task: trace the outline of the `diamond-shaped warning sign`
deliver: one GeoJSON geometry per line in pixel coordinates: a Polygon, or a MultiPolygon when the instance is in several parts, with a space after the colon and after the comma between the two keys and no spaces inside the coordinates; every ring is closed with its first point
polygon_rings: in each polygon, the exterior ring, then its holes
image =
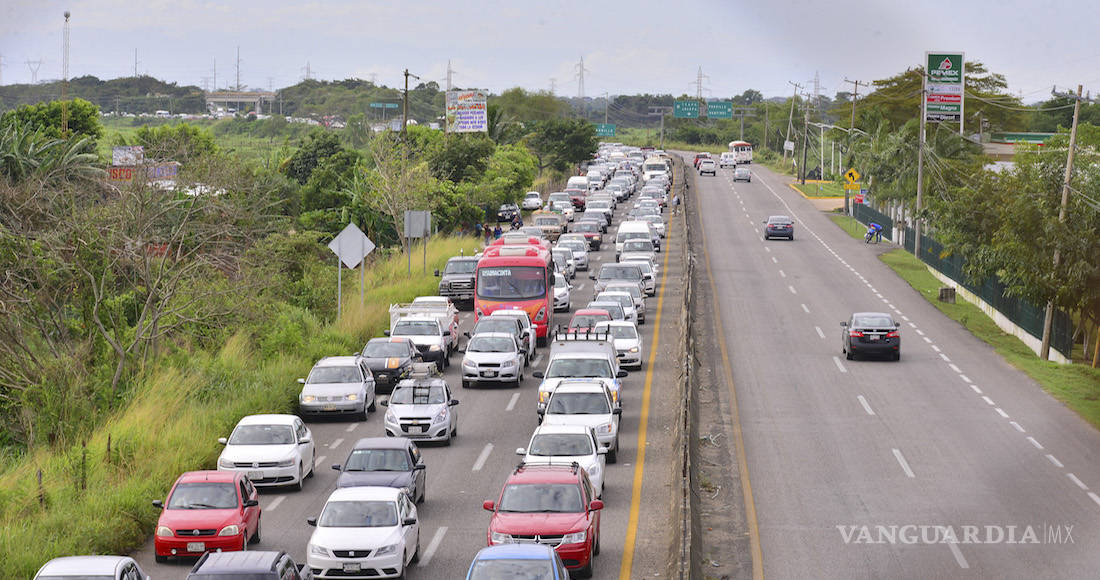
{"type": "Polygon", "coordinates": [[[858,182],[861,176],[854,168],[850,168],[844,175],[846,180],[850,183],[854,184],[858,182]]]}

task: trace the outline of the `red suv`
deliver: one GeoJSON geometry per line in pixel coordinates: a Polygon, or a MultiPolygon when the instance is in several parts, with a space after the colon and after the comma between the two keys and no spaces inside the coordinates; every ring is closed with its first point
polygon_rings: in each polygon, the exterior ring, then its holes
{"type": "Polygon", "coordinates": [[[260,522],[261,510],[256,489],[243,472],[225,471],[197,471],[183,473],[173,485],[166,502],[152,501],[153,505],[163,510],[157,525],[154,538],[155,560],[163,563],[170,556],[195,557],[211,551],[246,550],[247,543],[260,541],[260,522]]]}
{"type": "Polygon", "coordinates": [[[600,513],[604,503],[596,498],[587,473],[574,462],[571,467],[563,465],[520,465],[507,480],[497,502],[486,500],[482,506],[493,513],[488,530],[488,545],[519,543],[527,544],[535,543],[553,546],[568,569],[577,571],[580,577],[590,577],[593,570],[593,557],[600,552],[600,513]]]}

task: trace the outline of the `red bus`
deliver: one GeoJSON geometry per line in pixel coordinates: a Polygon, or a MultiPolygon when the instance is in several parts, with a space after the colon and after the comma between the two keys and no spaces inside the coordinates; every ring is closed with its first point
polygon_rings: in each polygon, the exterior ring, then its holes
{"type": "Polygon", "coordinates": [[[504,244],[488,246],[476,267],[474,297],[475,321],[501,308],[525,310],[536,328],[536,336],[540,345],[545,344],[552,313],[554,264],[549,250],[538,244],[504,244]]]}

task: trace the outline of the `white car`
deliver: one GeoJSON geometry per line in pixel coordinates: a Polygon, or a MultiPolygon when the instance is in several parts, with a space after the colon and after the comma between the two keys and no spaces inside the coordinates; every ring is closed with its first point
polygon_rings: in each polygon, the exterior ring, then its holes
{"type": "Polygon", "coordinates": [[[713,160],[709,159],[704,159],[699,162],[698,171],[700,176],[708,173],[712,175],[712,176],[716,175],[717,169],[717,164],[713,160]]]}
{"type": "Polygon", "coordinates": [[[571,202],[572,201],[553,201],[547,209],[556,213],[562,214],[568,222],[574,221],[575,215],[575,210],[571,202]]]}
{"type": "Polygon", "coordinates": [[[526,356],[526,349],[518,343],[514,335],[507,333],[482,333],[473,335],[468,341],[461,366],[462,372],[462,387],[467,388],[472,385],[480,383],[502,383],[519,387],[524,379],[526,356]]]}
{"type": "Polygon", "coordinates": [[[133,559],[125,556],[103,555],[92,555],[88,556],[71,556],[52,559],[40,568],[35,576],[35,580],[79,580],[91,578],[98,580],[148,580],[149,577],[133,559]]]}
{"type": "Polygon", "coordinates": [[[575,270],[580,270],[589,271],[589,260],[588,253],[589,245],[587,241],[579,241],[575,239],[572,239],[563,241],[559,240],[554,249],[567,249],[572,253],[572,257],[575,265],[575,270]]]}
{"type": "Polygon", "coordinates": [[[651,240],[633,239],[624,243],[622,250],[618,257],[619,262],[646,261],[651,262],[656,259],[656,250],[654,245],[651,240]]]}
{"type": "Polygon", "coordinates": [[[643,340],[636,327],[631,323],[622,321],[599,322],[595,328],[595,332],[600,333],[605,332],[610,334],[619,357],[620,366],[642,369],[644,357],[644,349],[643,340]]]}
{"type": "Polygon", "coordinates": [[[363,360],[355,356],[335,356],[322,359],[316,363],[307,378],[297,380],[303,385],[299,398],[299,412],[303,415],[327,415],[350,414],[360,420],[367,420],[369,413],[376,408],[376,390],[373,375],[363,360]]]}
{"type": "Polygon", "coordinates": [[[577,268],[572,252],[567,248],[553,248],[552,254],[555,264],[561,266],[561,271],[570,279],[575,278],[577,268]]]}
{"type": "Polygon", "coordinates": [[[656,284],[657,268],[653,262],[642,260],[637,261],[621,261],[620,264],[627,265],[636,265],[640,267],[643,275],[642,280],[645,292],[649,296],[655,296],[656,292],[656,284]]]}
{"type": "Polygon", "coordinates": [[[511,317],[515,318],[519,323],[525,334],[526,339],[526,343],[525,347],[528,353],[528,362],[533,361],[537,353],[537,329],[531,321],[530,317],[526,311],[519,308],[501,308],[492,312],[489,316],[490,318],[511,317]]]}
{"type": "Polygon", "coordinates": [[[406,437],[411,439],[442,442],[449,446],[453,437],[457,436],[458,414],[454,407],[460,402],[454,398],[445,380],[440,377],[404,379],[397,384],[388,400],[381,403],[388,408],[384,419],[386,435],[394,437],[406,437]]]}
{"type": "Polygon", "coordinates": [[[617,463],[619,418],[622,410],[613,404],[610,392],[605,385],[597,382],[590,382],[586,384],[571,383],[559,385],[550,397],[542,421],[542,425],[577,425],[594,429],[600,445],[607,449],[607,463],[617,463]]]}
{"type": "Polygon", "coordinates": [[[647,308],[644,291],[639,285],[624,282],[622,283],[616,283],[608,284],[603,291],[609,291],[626,292],[633,298],[635,310],[640,324],[644,324],[646,319],[647,308]]]}
{"type": "Polygon", "coordinates": [[[623,309],[625,319],[631,323],[640,324],[634,299],[631,294],[621,291],[611,291],[605,290],[594,297],[593,302],[617,302],[623,309]]]}
{"type": "Polygon", "coordinates": [[[533,192],[527,192],[521,204],[521,208],[525,210],[539,210],[542,206],[542,202],[541,195],[537,192],[531,191],[533,192]]]}
{"type": "Polygon", "coordinates": [[[573,287],[568,282],[564,276],[555,274],[554,279],[554,312],[568,312],[571,308],[571,291],[573,287]]]}
{"type": "Polygon", "coordinates": [[[667,230],[666,225],[660,216],[652,215],[640,216],[640,221],[647,221],[654,227],[660,238],[666,237],[667,230]]]}
{"type": "Polygon", "coordinates": [[[733,152],[724,152],[720,154],[719,163],[719,168],[732,167],[736,167],[736,161],[733,152]]]}
{"type": "Polygon", "coordinates": [[[320,572],[313,575],[318,578],[405,578],[407,566],[419,561],[419,542],[420,530],[416,508],[400,488],[363,486],[336,489],[327,499],[319,516],[308,518],[307,523],[316,528],[309,541],[307,549],[307,566],[320,572]]]}
{"type": "Polygon", "coordinates": [[[245,472],[255,486],[292,486],[297,490],[301,490],[305,478],[313,476],[315,464],[315,446],[311,432],[297,415],[265,414],[242,417],[228,438],[219,438],[218,442],[226,446],[217,460],[218,470],[245,472]]]}
{"type": "Polygon", "coordinates": [[[549,425],[545,424],[536,428],[527,447],[517,449],[516,454],[522,456],[524,465],[541,464],[570,465],[574,462],[578,463],[588,474],[597,498],[602,498],[607,449],[600,445],[593,428],[580,425],[549,425]]]}

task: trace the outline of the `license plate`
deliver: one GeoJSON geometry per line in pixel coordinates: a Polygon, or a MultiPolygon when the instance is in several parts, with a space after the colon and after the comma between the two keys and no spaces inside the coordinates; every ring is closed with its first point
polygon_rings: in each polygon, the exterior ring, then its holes
{"type": "Polygon", "coordinates": [[[248,471],[248,478],[251,480],[259,480],[264,479],[264,472],[260,471],[248,471]]]}
{"type": "Polygon", "coordinates": [[[498,372],[494,371],[482,371],[482,373],[481,373],[483,377],[496,377],[498,372]]]}
{"type": "Polygon", "coordinates": [[[198,552],[205,552],[205,542],[188,542],[185,549],[189,552],[197,553],[198,552]]]}
{"type": "Polygon", "coordinates": [[[424,431],[424,427],[416,425],[409,427],[409,433],[423,433],[424,431]]]}
{"type": "Polygon", "coordinates": [[[879,335],[869,335],[867,336],[870,342],[871,340],[872,342],[877,341],[881,338],[880,337],[879,335]]]}
{"type": "Polygon", "coordinates": [[[336,405],[324,405],[322,408],[323,411],[333,411],[336,409],[336,405]]]}
{"type": "Polygon", "coordinates": [[[357,563],[344,563],[342,567],[345,573],[357,573],[361,571],[361,564],[357,563]]]}

